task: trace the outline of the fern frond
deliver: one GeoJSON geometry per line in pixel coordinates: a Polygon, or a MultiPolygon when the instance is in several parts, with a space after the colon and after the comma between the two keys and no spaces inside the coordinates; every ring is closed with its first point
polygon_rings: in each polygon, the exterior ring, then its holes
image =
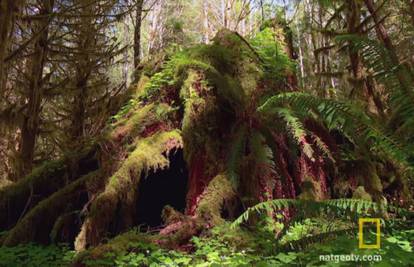
{"type": "Polygon", "coordinates": [[[250,207],[240,216],[233,222],[232,227],[235,227],[247,221],[252,214],[260,214],[264,213],[268,210],[280,211],[292,207],[294,207],[304,213],[311,214],[316,214],[316,215],[328,212],[334,214],[338,214],[338,212],[349,212],[357,214],[366,214],[370,212],[376,213],[382,210],[381,206],[374,202],[358,199],[338,199],[318,201],[295,199],[276,199],[260,203],[254,206],[250,207]]]}
{"type": "Polygon", "coordinates": [[[335,163],[336,161],[328,146],[325,142],[323,142],[321,138],[315,134],[312,133],[312,137],[314,138],[316,145],[329,160],[331,160],[331,162],[335,163]]]}
{"type": "Polygon", "coordinates": [[[299,203],[302,200],[294,199],[275,199],[277,200],[272,200],[264,202],[262,202],[254,206],[250,207],[232,223],[231,227],[234,228],[240,225],[248,220],[251,214],[259,214],[266,213],[266,211],[271,210],[282,210],[299,203]]]}
{"type": "Polygon", "coordinates": [[[286,108],[279,108],[275,110],[277,111],[277,112],[283,119],[286,122],[292,136],[295,139],[299,146],[301,146],[302,150],[306,155],[309,159],[313,159],[314,150],[313,150],[311,145],[305,139],[308,134],[308,132],[298,117],[294,112],[293,110],[286,108]]]}
{"type": "Polygon", "coordinates": [[[273,153],[270,147],[267,145],[266,140],[263,135],[259,132],[254,132],[249,140],[250,148],[252,154],[256,164],[263,172],[263,168],[267,168],[270,172],[275,172],[276,165],[275,167],[275,165],[273,153]]]}
{"type": "Polygon", "coordinates": [[[290,251],[294,251],[303,250],[314,244],[326,242],[339,236],[345,234],[353,234],[358,231],[358,227],[350,227],[346,229],[334,230],[325,232],[301,238],[301,239],[288,242],[285,244],[277,246],[277,250],[286,252],[290,251]]]}
{"type": "Polygon", "coordinates": [[[373,120],[356,107],[348,103],[327,99],[322,99],[305,93],[293,92],[280,94],[272,97],[258,108],[259,112],[269,115],[275,114],[280,107],[287,106],[302,113],[317,113],[320,118],[325,122],[330,129],[337,129],[341,131],[352,140],[358,141],[362,144],[371,144],[371,149],[375,151],[381,151],[386,154],[391,158],[408,168],[412,168],[407,160],[409,152],[404,149],[404,145],[396,140],[382,128],[375,124],[373,120]]]}
{"type": "Polygon", "coordinates": [[[376,40],[370,39],[366,37],[355,35],[342,35],[335,37],[336,41],[341,42],[348,42],[352,44],[352,48],[356,51],[360,51],[365,65],[372,72],[374,77],[379,81],[387,85],[387,87],[394,88],[399,83],[398,79],[394,76],[397,66],[395,66],[391,58],[389,51],[381,44],[376,40]]]}
{"type": "Polygon", "coordinates": [[[238,173],[240,165],[241,164],[247,137],[247,133],[246,128],[243,126],[236,129],[235,133],[235,137],[231,139],[234,141],[229,145],[229,154],[226,162],[227,164],[226,168],[229,179],[232,183],[234,187],[238,186],[240,178],[238,173]]]}
{"type": "Polygon", "coordinates": [[[413,135],[413,123],[412,119],[414,116],[414,89],[412,83],[413,79],[412,74],[404,65],[396,63],[389,51],[380,43],[376,40],[373,40],[366,37],[351,35],[343,35],[337,37],[336,40],[340,42],[346,41],[352,44],[352,46],[355,50],[360,51],[364,62],[364,64],[373,75],[376,80],[386,86],[387,90],[390,94],[389,101],[391,112],[390,124],[394,124],[397,125],[397,131],[413,135]]]}

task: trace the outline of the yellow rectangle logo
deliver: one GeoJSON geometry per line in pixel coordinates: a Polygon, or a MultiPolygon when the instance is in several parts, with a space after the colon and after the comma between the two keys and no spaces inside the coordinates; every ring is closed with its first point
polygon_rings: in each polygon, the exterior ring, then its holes
{"type": "Polygon", "coordinates": [[[380,247],[380,224],[381,226],[380,219],[378,218],[359,218],[359,248],[362,249],[379,249],[380,247]],[[374,244],[365,244],[364,242],[363,229],[364,223],[372,223],[376,224],[376,243],[374,244]]]}

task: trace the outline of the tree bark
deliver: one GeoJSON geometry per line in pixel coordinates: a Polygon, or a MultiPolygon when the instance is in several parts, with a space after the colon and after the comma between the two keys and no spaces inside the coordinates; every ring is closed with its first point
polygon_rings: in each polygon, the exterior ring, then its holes
{"type": "MultiPolygon", "coordinates": [[[[124,49],[123,56],[124,60],[123,58],[122,76],[124,85],[122,86],[126,89],[127,89],[129,84],[128,82],[129,62],[129,49],[124,49]]],[[[124,38],[125,46],[129,46],[130,40],[130,35],[128,21],[124,21],[123,25],[124,31],[124,38]]]]}
{"type": "Polygon", "coordinates": [[[405,91],[408,95],[412,95],[410,87],[411,87],[412,79],[406,74],[409,73],[409,67],[405,64],[400,64],[400,62],[394,46],[391,39],[388,34],[382,21],[378,16],[376,10],[373,0],[363,0],[366,6],[371,15],[375,25],[376,34],[383,44],[388,51],[391,60],[394,66],[398,67],[396,73],[398,79],[401,86],[401,89],[405,91]]]}
{"type": "Polygon", "coordinates": [[[34,157],[35,146],[38,133],[41,108],[41,103],[43,96],[44,90],[42,81],[47,54],[48,46],[48,37],[49,15],[53,10],[54,0],[42,0],[41,7],[39,14],[44,18],[40,19],[35,31],[43,31],[36,40],[34,46],[34,52],[31,59],[31,63],[28,66],[29,84],[27,102],[27,109],[21,131],[20,160],[20,166],[17,177],[21,177],[30,172],[32,168],[32,164],[34,157]]]}
{"type": "MultiPolygon", "coordinates": [[[[292,61],[296,61],[296,56],[294,50],[293,39],[293,35],[291,30],[288,25],[285,25],[284,30],[286,46],[286,52],[289,57],[292,61]]],[[[296,74],[296,70],[292,70],[292,73],[287,74],[288,85],[292,88],[290,89],[294,91],[298,89],[298,82],[296,74]]]]}
{"type": "Polygon", "coordinates": [[[373,19],[375,23],[375,28],[378,38],[383,42],[384,46],[388,49],[394,64],[399,66],[399,61],[393,44],[381,20],[379,19],[374,6],[373,0],[364,0],[365,4],[373,19]]]}
{"type": "Polygon", "coordinates": [[[73,101],[72,120],[72,124],[70,136],[71,140],[71,145],[75,146],[79,145],[85,134],[84,134],[86,115],[86,106],[88,95],[88,83],[91,74],[96,65],[94,61],[89,54],[88,51],[94,51],[94,43],[96,43],[96,37],[97,31],[94,26],[94,12],[96,8],[95,3],[81,8],[80,12],[82,15],[79,22],[79,31],[77,36],[78,40],[76,41],[79,54],[79,58],[77,58],[77,62],[75,78],[75,87],[76,87],[73,101]]]}
{"type": "Polygon", "coordinates": [[[134,67],[136,70],[140,63],[140,51],[141,45],[140,47],[141,39],[141,30],[142,18],[143,0],[137,0],[136,9],[135,23],[134,36],[134,67]]]}
{"type": "Polygon", "coordinates": [[[4,61],[7,55],[6,56],[10,43],[10,37],[13,27],[14,22],[22,4],[23,0],[0,0],[0,99],[3,93],[3,88],[5,76],[5,66],[4,61]]]}
{"type": "Polygon", "coordinates": [[[408,8],[409,6],[409,11],[413,27],[414,25],[414,0],[408,0],[407,2],[408,8]]]}
{"type": "Polygon", "coordinates": [[[209,28],[208,11],[208,6],[207,2],[203,2],[203,37],[203,41],[206,45],[209,41],[209,28]]]}
{"type": "MultiPolygon", "coordinates": [[[[384,108],[381,99],[378,97],[374,83],[371,77],[363,77],[362,72],[363,67],[361,58],[358,51],[356,51],[353,47],[350,43],[349,52],[349,56],[352,73],[355,80],[356,80],[357,84],[361,83],[361,86],[356,86],[363,90],[365,95],[367,99],[371,98],[375,106],[376,112],[382,116],[384,115],[383,112],[384,108]]],[[[359,27],[360,23],[360,11],[361,5],[356,1],[353,0],[349,2],[347,16],[348,33],[352,34],[361,35],[362,33],[362,28],[359,27]]]]}

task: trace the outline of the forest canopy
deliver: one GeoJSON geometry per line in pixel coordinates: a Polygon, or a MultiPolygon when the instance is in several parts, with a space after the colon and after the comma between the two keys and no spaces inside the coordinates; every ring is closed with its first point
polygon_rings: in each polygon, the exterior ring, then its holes
{"type": "Polygon", "coordinates": [[[208,0],[0,0],[0,266],[367,266],[413,266],[414,257],[414,0],[208,0]]]}

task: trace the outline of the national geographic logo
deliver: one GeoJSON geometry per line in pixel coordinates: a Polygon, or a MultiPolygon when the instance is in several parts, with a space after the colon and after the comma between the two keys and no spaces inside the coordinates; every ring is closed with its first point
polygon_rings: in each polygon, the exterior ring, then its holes
{"type": "Polygon", "coordinates": [[[381,242],[380,237],[381,226],[380,219],[378,218],[359,218],[359,248],[362,249],[380,249],[381,242]],[[366,244],[364,240],[364,224],[374,224],[377,226],[375,227],[376,231],[375,234],[376,238],[376,242],[373,244],[366,244]]]}

